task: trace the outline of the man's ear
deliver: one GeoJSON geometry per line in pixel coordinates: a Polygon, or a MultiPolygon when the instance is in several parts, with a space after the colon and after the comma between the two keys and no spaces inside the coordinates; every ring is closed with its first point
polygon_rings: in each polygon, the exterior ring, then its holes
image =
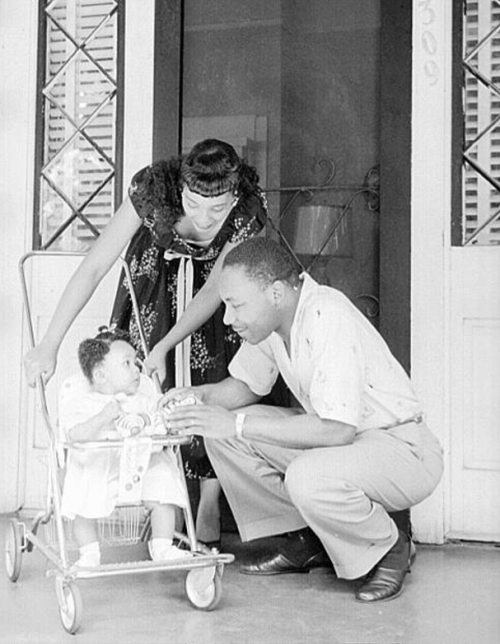
{"type": "Polygon", "coordinates": [[[280,280],[276,280],[271,286],[272,292],[271,290],[274,305],[279,306],[283,302],[285,295],[285,286],[284,282],[280,280]]]}

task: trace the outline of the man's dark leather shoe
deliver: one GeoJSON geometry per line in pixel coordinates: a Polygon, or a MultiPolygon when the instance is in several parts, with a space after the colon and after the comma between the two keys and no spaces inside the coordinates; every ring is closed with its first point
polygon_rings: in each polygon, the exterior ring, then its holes
{"type": "Polygon", "coordinates": [[[308,558],[304,563],[300,565],[293,562],[285,555],[281,553],[276,553],[264,556],[255,562],[241,565],[240,570],[243,574],[262,575],[272,575],[296,573],[308,573],[311,569],[331,565],[331,563],[325,552],[321,551],[308,558]]]}
{"type": "Polygon", "coordinates": [[[416,549],[411,539],[409,543],[407,559],[405,565],[399,568],[394,568],[384,567],[384,559],[378,564],[373,569],[366,578],[365,582],[355,594],[355,598],[359,601],[365,602],[388,601],[393,599],[401,594],[405,577],[410,570],[416,556],[416,549]]]}
{"type": "Polygon", "coordinates": [[[272,575],[294,573],[305,573],[314,568],[333,566],[320,540],[310,528],[307,527],[296,531],[288,533],[286,540],[278,552],[267,553],[254,562],[241,565],[240,570],[243,574],[265,575],[272,575]]]}

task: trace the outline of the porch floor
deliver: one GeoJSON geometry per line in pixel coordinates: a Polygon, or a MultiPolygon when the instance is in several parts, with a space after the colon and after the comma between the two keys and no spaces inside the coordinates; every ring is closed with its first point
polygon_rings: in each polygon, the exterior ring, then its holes
{"type": "MultiPolygon", "coordinates": [[[[223,537],[223,551],[236,554],[236,562],[225,567],[222,602],[214,612],[204,612],[191,607],[184,590],[185,572],[153,573],[78,581],[83,600],[83,621],[77,636],[66,634],[60,621],[53,579],[45,576],[47,561],[38,551],[23,554],[21,575],[16,583],[12,583],[3,571],[0,577],[0,643],[26,643],[131,644],[324,644],[394,644],[495,644],[500,641],[500,549],[492,545],[449,544],[445,546],[420,546],[412,574],[408,576],[403,595],[393,601],[370,606],[354,601],[353,591],[358,583],[337,580],[330,569],[318,569],[308,574],[265,578],[241,575],[237,565],[262,549],[262,543],[242,544],[236,534],[226,533],[223,537]]],[[[2,553],[7,516],[0,516],[2,553]]],[[[123,556],[124,548],[112,548],[112,557],[123,556]]],[[[139,555],[145,551],[142,544],[135,547],[139,555]]]]}

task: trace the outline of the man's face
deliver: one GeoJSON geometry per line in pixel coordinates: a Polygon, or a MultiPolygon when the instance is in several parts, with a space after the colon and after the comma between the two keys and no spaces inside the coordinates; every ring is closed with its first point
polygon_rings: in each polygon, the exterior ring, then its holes
{"type": "Polygon", "coordinates": [[[253,344],[257,344],[266,338],[280,326],[280,314],[275,302],[272,286],[265,287],[258,282],[248,278],[243,268],[231,266],[223,269],[221,275],[219,283],[219,290],[221,298],[225,305],[224,323],[231,326],[242,338],[253,344]]]}

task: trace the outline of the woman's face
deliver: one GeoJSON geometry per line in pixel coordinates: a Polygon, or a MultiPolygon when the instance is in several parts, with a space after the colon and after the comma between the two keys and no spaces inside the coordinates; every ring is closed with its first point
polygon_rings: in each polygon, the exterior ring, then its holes
{"type": "Polygon", "coordinates": [[[188,189],[185,185],[182,190],[182,204],[185,215],[190,221],[200,240],[207,239],[211,239],[218,231],[236,203],[237,198],[233,192],[227,192],[215,197],[205,197],[188,189]]]}

